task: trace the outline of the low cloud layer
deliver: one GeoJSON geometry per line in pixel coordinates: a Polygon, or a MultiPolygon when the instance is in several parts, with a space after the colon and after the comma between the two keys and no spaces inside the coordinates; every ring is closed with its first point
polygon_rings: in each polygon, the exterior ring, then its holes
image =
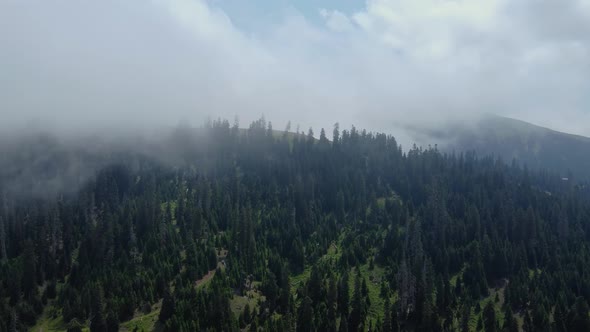
{"type": "Polygon", "coordinates": [[[256,21],[256,16],[229,17],[231,2],[194,0],[64,1],[4,0],[0,5],[0,128],[6,131],[40,125],[76,131],[109,127],[149,127],[190,122],[198,126],[206,117],[240,118],[243,124],[263,114],[280,128],[289,120],[306,128],[330,127],[335,121],[395,133],[394,127],[406,124],[436,125],[444,121],[490,113],[505,115],[577,134],[590,136],[590,0],[367,0],[362,9],[353,11],[323,6],[320,0],[313,15],[291,9],[280,12],[279,19],[248,29],[234,22],[256,21]]]}

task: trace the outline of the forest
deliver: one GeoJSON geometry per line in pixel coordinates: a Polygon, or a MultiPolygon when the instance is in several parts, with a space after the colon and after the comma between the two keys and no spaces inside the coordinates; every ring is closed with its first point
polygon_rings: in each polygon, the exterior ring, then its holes
{"type": "Polygon", "coordinates": [[[77,189],[42,197],[25,194],[34,184],[21,184],[21,195],[7,189],[10,178],[0,179],[0,331],[351,331],[590,331],[590,193],[582,182],[567,181],[554,174],[471,152],[442,154],[436,146],[402,148],[393,136],[334,125],[329,135],[322,129],[320,134],[274,130],[271,123],[262,118],[244,129],[226,120],[211,121],[201,128],[178,128],[165,140],[173,160],[141,149],[114,156],[103,150],[107,163],[77,189]]]}

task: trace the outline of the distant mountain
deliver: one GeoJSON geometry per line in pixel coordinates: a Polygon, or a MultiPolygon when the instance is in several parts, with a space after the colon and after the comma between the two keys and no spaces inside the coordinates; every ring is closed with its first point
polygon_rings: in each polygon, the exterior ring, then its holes
{"type": "Polygon", "coordinates": [[[442,129],[426,131],[431,141],[439,142],[440,149],[447,151],[476,151],[479,156],[490,155],[500,157],[507,162],[515,160],[520,164],[532,169],[542,169],[557,173],[564,177],[573,177],[579,180],[590,180],[590,138],[556,131],[511,118],[490,115],[484,117],[470,125],[458,124],[442,129]]]}

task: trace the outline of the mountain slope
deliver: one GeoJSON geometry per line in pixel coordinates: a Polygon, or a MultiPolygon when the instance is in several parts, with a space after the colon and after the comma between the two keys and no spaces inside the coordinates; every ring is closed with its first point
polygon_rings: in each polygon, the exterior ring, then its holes
{"type": "Polygon", "coordinates": [[[498,331],[501,327],[510,331],[590,331],[590,201],[575,187],[564,187],[560,177],[521,170],[484,157],[441,155],[437,150],[414,148],[404,153],[393,137],[353,129],[335,133],[333,142],[300,135],[277,135],[261,120],[245,131],[231,130],[228,121],[213,122],[207,131],[181,130],[142,147],[136,140],[118,145],[126,149],[81,152],[56,141],[49,153],[34,143],[31,155],[14,155],[13,165],[28,165],[30,159],[62,170],[60,155],[77,163],[91,156],[98,170],[82,186],[65,194],[28,197],[5,189],[8,179],[0,176],[0,331],[120,331],[138,330],[153,331],[498,331]],[[148,155],[149,146],[161,147],[148,155]]]}
{"type": "Polygon", "coordinates": [[[533,169],[543,169],[559,174],[564,177],[572,177],[582,180],[590,180],[590,138],[556,131],[514,119],[496,116],[486,116],[472,126],[457,125],[452,127],[447,131],[431,132],[431,136],[436,140],[445,142],[441,147],[447,151],[465,151],[469,150],[476,151],[480,156],[489,155],[500,157],[507,162],[515,160],[520,164],[533,169]]]}

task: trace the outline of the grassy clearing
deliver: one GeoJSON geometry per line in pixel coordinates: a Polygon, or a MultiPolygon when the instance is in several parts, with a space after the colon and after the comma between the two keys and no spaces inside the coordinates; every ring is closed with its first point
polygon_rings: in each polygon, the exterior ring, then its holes
{"type": "Polygon", "coordinates": [[[384,305],[384,300],[380,297],[381,291],[381,282],[384,278],[385,272],[383,268],[376,265],[374,266],[373,270],[369,270],[369,266],[370,265],[366,264],[361,267],[361,273],[366,280],[369,296],[371,304],[368,313],[369,318],[376,320],[379,318],[383,319],[384,305]]]}
{"type": "Polygon", "coordinates": [[[452,287],[455,288],[458,280],[462,277],[464,272],[466,268],[466,265],[463,265],[463,266],[459,272],[451,276],[449,282],[452,287]]]}
{"type": "Polygon", "coordinates": [[[295,275],[290,278],[291,293],[296,296],[297,289],[302,285],[309,279],[311,271],[311,267],[309,265],[302,273],[295,275]]]}
{"type": "Polygon", "coordinates": [[[172,200],[167,202],[161,203],[161,210],[164,215],[165,215],[168,205],[170,205],[170,208],[172,216],[172,224],[175,225],[176,225],[176,221],[175,212],[177,205],[177,204],[176,200],[172,200]]]}
{"type": "Polygon", "coordinates": [[[542,270],[540,269],[530,269],[528,270],[529,274],[529,279],[533,279],[534,277],[539,276],[542,272],[542,270]]]}
{"type": "Polygon", "coordinates": [[[515,316],[519,329],[519,331],[522,331],[523,329],[524,321],[524,317],[520,314],[516,314],[513,316],[515,316]]]}
{"type": "MultiPolygon", "coordinates": [[[[360,266],[361,276],[365,279],[371,304],[368,311],[368,320],[375,324],[378,319],[383,319],[384,301],[380,296],[381,290],[381,283],[385,276],[385,272],[384,268],[374,264],[373,269],[370,269],[369,262],[360,266]]],[[[325,255],[321,257],[319,261],[325,263],[330,262],[337,262],[343,252],[339,249],[339,245],[343,239],[345,234],[341,233],[337,242],[330,245],[325,255]]],[[[309,266],[301,273],[291,277],[291,293],[296,296],[297,289],[302,285],[306,283],[310,276],[311,272],[311,267],[309,266]]],[[[353,267],[349,272],[349,290],[351,298],[354,294],[354,282],[357,269],[353,267]]],[[[395,293],[392,299],[392,303],[396,300],[395,293]]]]}
{"type": "MultiPolygon", "coordinates": [[[[489,295],[479,301],[480,310],[477,314],[474,306],[471,311],[471,316],[469,322],[469,331],[478,331],[477,326],[478,321],[482,315],[483,310],[488,303],[491,302],[493,303],[496,313],[496,318],[499,326],[501,326],[505,318],[505,314],[502,308],[504,304],[505,297],[504,296],[505,290],[505,286],[498,288],[489,288],[489,295]],[[496,301],[496,294],[498,297],[498,301],[496,301]]],[[[518,318],[515,314],[515,317],[518,321],[518,318]]]]}
{"type": "MultiPolygon", "coordinates": [[[[134,318],[126,322],[120,323],[120,331],[134,331],[137,327],[137,331],[142,331],[146,332],[151,331],[160,331],[159,327],[157,323],[161,305],[161,302],[157,302],[153,307],[151,312],[147,314],[137,312],[134,318]]],[[[44,310],[42,315],[34,326],[28,330],[32,332],[63,332],[67,330],[68,324],[64,322],[62,317],[61,312],[56,311],[52,305],[48,305],[44,310]]],[[[82,332],[89,332],[89,328],[86,326],[82,327],[82,332]]],[[[87,326],[88,322],[79,322],[87,326]]]]}
{"type": "MultiPolygon", "coordinates": [[[[291,294],[296,295],[297,289],[302,285],[306,283],[310,276],[311,272],[311,266],[307,266],[304,271],[296,275],[290,277],[291,294]]],[[[332,243],[325,254],[317,261],[322,262],[326,262],[330,261],[335,262],[339,259],[341,255],[341,251],[336,243],[332,243]]],[[[344,236],[341,234],[338,240],[340,244],[344,236]]]]}
{"type": "Polygon", "coordinates": [[[248,303],[251,311],[257,308],[259,302],[264,302],[266,299],[261,293],[255,290],[251,290],[247,291],[245,296],[234,295],[230,302],[230,306],[233,314],[237,317],[241,314],[244,308],[248,303]]]}
{"type": "Polygon", "coordinates": [[[389,197],[383,197],[377,198],[377,206],[382,209],[386,208],[385,207],[386,202],[399,202],[401,205],[402,201],[397,193],[393,192],[389,197]]]}
{"type": "Polygon", "coordinates": [[[52,305],[47,305],[44,310],[41,317],[38,319],[36,325],[31,328],[30,331],[38,332],[61,331],[66,331],[67,327],[63,320],[61,313],[56,311],[52,305]]]}
{"type": "MultiPolygon", "coordinates": [[[[366,281],[370,303],[367,317],[374,325],[378,319],[383,319],[384,305],[384,299],[380,297],[381,291],[381,282],[385,276],[385,270],[376,264],[372,270],[369,269],[369,264],[365,264],[360,266],[361,275],[366,281]]],[[[351,298],[354,296],[354,281],[356,277],[356,268],[351,268],[349,275],[349,291],[351,298]]]]}
{"type": "MultiPolygon", "coordinates": [[[[401,204],[402,202],[398,195],[394,192],[389,196],[387,197],[380,197],[376,199],[376,204],[379,209],[385,209],[386,203],[389,202],[398,202],[401,204]]],[[[366,212],[368,216],[372,211],[371,210],[371,206],[368,206],[366,212]]]]}
{"type": "Polygon", "coordinates": [[[217,269],[224,270],[225,270],[225,266],[222,262],[218,262],[216,269],[208,271],[208,273],[200,279],[195,282],[196,288],[199,289],[204,287],[210,284],[211,281],[215,275],[217,269]]]}
{"type": "Polygon", "coordinates": [[[119,331],[142,331],[146,332],[151,331],[158,331],[159,329],[158,319],[161,307],[161,302],[156,303],[149,314],[138,314],[137,316],[130,320],[121,324],[119,331]]]}

